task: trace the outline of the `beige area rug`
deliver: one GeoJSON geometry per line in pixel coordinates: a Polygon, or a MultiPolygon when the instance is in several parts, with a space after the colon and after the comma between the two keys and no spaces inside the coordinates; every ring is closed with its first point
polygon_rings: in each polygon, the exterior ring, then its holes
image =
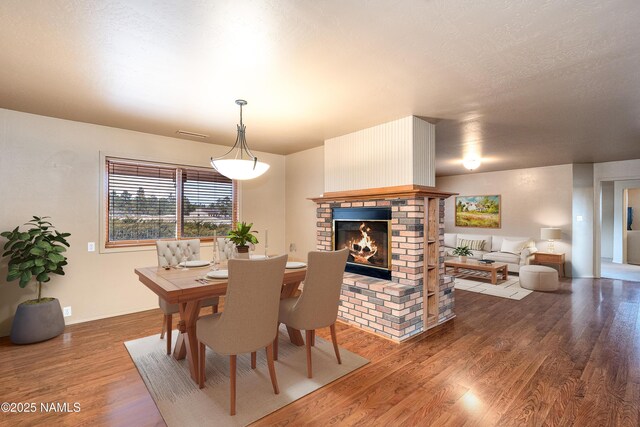
{"type": "Polygon", "coordinates": [[[520,300],[532,293],[533,291],[520,287],[519,276],[509,275],[507,280],[498,280],[496,285],[491,284],[489,280],[485,280],[473,278],[473,272],[465,273],[464,277],[455,277],[455,289],[457,289],[505,298],[516,300],[520,300]]]}
{"type": "MultiPolygon", "coordinates": [[[[298,347],[290,343],[286,329],[282,325],[279,342],[279,358],[275,365],[280,391],[279,395],[274,395],[267,367],[265,351],[258,351],[256,370],[250,368],[250,354],[239,355],[237,359],[237,415],[230,417],[229,412],[229,357],[215,354],[211,349],[207,348],[205,388],[201,390],[191,378],[186,360],[177,361],[171,356],[166,355],[166,343],[156,335],[130,341],[124,343],[130,355],[167,425],[180,427],[209,425],[214,426],[245,426],[367,364],[367,359],[341,348],[342,365],[337,364],[332,344],[317,336],[312,353],[314,379],[308,379],[306,373],[306,352],[304,346],[298,347]]],[[[173,338],[179,334],[174,330],[173,338]]]]}

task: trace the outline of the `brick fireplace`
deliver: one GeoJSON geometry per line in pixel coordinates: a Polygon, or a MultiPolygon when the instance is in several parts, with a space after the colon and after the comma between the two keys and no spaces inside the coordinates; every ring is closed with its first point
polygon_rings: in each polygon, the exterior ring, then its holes
{"type": "Polygon", "coordinates": [[[453,318],[454,298],[453,279],[444,275],[443,265],[444,199],[451,196],[432,187],[410,185],[362,190],[326,193],[321,197],[312,199],[317,203],[317,249],[332,250],[348,247],[350,254],[342,288],[339,315],[341,320],[398,342],[404,341],[453,318]]]}

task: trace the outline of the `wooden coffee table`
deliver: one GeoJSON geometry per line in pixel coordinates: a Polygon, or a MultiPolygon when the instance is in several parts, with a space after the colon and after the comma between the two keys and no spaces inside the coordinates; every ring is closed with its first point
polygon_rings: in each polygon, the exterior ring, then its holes
{"type": "Polygon", "coordinates": [[[474,277],[490,279],[491,284],[497,284],[497,277],[500,272],[503,280],[507,280],[508,276],[508,265],[505,263],[500,263],[496,262],[489,264],[481,263],[476,260],[470,259],[466,261],[450,260],[444,261],[444,273],[447,274],[447,268],[453,268],[453,275],[464,276],[464,272],[460,273],[459,269],[488,273],[480,277],[476,276],[472,276],[474,277]]]}

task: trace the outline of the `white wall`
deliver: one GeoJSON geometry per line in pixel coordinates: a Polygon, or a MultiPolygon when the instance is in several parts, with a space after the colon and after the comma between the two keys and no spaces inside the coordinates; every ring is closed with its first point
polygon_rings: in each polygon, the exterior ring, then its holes
{"type": "Polygon", "coordinates": [[[307,253],[316,249],[316,203],[307,198],[322,196],[324,189],[324,150],[322,146],[286,156],[286,238],[287,250],[291,244],[295,244],[296,250],[289,253],[290,258],[306,261],[307,253]]]}
{"type": "MultiPolygon", "coordinates": [[[[28,114],[0,109],[0,195],[0,231],[10,229],[29,220],[32,215],[48,215],[61,231],[70,232],[69,264],[64,277],[55,277],[44,289],[44,295],[59,298],[63,306],[73,306],[73,316],[66,319],[71,323],[143,310],[157,307],[157,297],[139,282],[133,271],[134,267],[155,265],[157,261],[154,248],[141,249],[134,252],[88,253],[86,249],[88,241],[99,242],[100,218],[105,215],[100,210],[100,152],[106,152],[134,158],[143,157],[189,165],[208,166],[210,156],[223,154],[228,148],[214,145],[28,114]]],[[[285,253],[285,160],[284,156],[261,153],[260,158],[272,166],[262,178],[241,184],[241,219],[254,222],[258,230],[269,229],[269,245],[274,252],[285,253]]],[[[8,334],[12,317],[18,303],[34,297],[34,285],[21,290],[16,282],[6,283],[7,262],[5,258],[0,265],[0,336],[8,334]]],[[[203,249],[203,257],[211,257],[211,247],[203,249]]]]}
{"type": "MultiPolygon", "coordinates": [[[[586,164],[574,164],[572,169],[573,173],[572,215],[573,219],[572,230],[572,277],[593,277],[594,271],[594,238],[593,234],[594,224],[594,197],[593,164],[590,163],[586,164]]],[[[599,259],[597,264],[600,264],[599,259]]]]}
{"type": "Polygon", "coordinates": [[[459,175],[444,177],[437,177],[436,185],[439,190],[459,193],[459,195],[501,195],[502,227],[498,229],[455,227],[455,197],[451,197],[445,201],[445,228],[447,232],[509,236],[529,236],[536,240],[538,248],[544,250],[547,243],[540,241],[540,227],[560,227],[564,235],[561,242],[555,242],[556,252],[566,252],[567,265],[565,270],[570,271],[572,252],[571,248],[572,232],[572,165],[556,166],[459,175]]]}
{"type": "Polygon", "coordinates": [[[435,126],[414,116],[410,116],[370,128],[326,140],[324,154],[324,192],[330,192],[396,186],[413,184],[429,186],[433,186],[435,181],[435,126]]]}
{"type": "Polygon", "coordinates": [[[601,258],[613,258],[614,213],[614,183],[610,181],[602,182],[601,204],[602,211],[601,234],[601,258]]]}

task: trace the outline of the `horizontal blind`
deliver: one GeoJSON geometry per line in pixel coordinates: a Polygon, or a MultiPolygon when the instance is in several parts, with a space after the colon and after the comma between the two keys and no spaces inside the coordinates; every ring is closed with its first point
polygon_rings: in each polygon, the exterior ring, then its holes
{"type": "Polygon", "coordinates": [[[176,167],[154,165],[109,159],[107,163],[108,183],[108,242],[156,240],[167,238],[175,238],[177,226],[176,191],[176,167]]]}
{"type": "Polygon", "coordinates": [[[232,180],[213,170],[189,168],[181,168],[183,205],[182,210],[182,237],[208,237],[216,234],[220,236],[228,234],[232,224],[233,214],[233,205],[234,197],[232,180]]]}

